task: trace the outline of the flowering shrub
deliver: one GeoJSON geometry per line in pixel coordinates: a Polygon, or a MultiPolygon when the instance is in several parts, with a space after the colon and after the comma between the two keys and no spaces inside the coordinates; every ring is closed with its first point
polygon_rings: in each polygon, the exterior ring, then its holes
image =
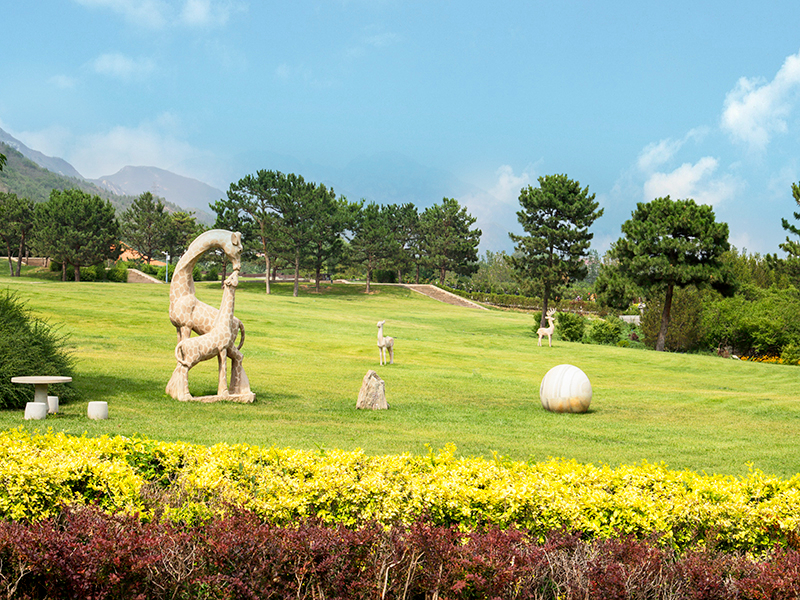
{"type": "Polygon", "coordinates": [[[275,525],[289,525],[312,517],[325,524],[356,528],[371,521],[384,525],[409,524],[424,518],[434,525],[470,531],[483,527],[518,527],[541,537],[554,530],[573,530],[595,539],[629,535],[639,539],[657,536],[661,544],[678,548],[713,546],[720,549],[764,550],[777,543],[794,547],[800,519],[800,476],[785,481],[754,470],[744,477],[702,475],[689,471],[675,471],[650,463],[618,467],[583,465],[573,461],[551,460],[536,464],[455,456],[453,447],[425,456],[400,455],[369,456],[360,451],[308,451],[221,444],[209,447],[121,437],[80,438],[59,433],[32,434],[21,428],[0,433],[0,519],[31,521],[57,516],[65,505],[92,505],[110,513],[139,513],[142,518],[198,524],[227,513],[233,507],[244,509],[275,525]]]}

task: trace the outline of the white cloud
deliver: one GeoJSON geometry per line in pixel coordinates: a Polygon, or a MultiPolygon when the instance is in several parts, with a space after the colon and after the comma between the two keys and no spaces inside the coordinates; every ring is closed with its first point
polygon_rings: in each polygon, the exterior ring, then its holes
{"type": "Polygon", "coordinates": [[[92,8],[107,8],[122,15],[128,21],[139,26],[155,29],[163,27],[168,21],[169,4],[161,0],[74,0],[79,4],[92,8]]]}
{"type": "Polygon", "coordinates": [[[68,76],[64,75],[57,75],[50,78],[49,82],[61,89],[71,89],[75,87],[78,81],[73,77],[68,76]]]}
{"type": "Polygon", "coordinates": [[[763,150],[773,135],[786,132],[787,128],[786,120],[791,111],[800,83],[800,53],[788,57],[772,81],[767,83],[758,79],[740,78],[735,88],[727,94],[720,125],[734,140],[746,143],[755,150],[763,150]]]}
{"type": "Polygon", "coordinates": [[[121,15],[129,22],[137,26],[152,29],[160,29],[170,24],[178,23],[191,27],[200,27],[221,26],[226,24],[231,14],[236,11],[241,11],[245,9],[244,3],[234,0],[73,0],[81,5],[91,8],[103,8],[111,10],[121,15]]]}
{"type": "Polygon", "coordinates": [[[653,173],[644,184],[643,194],[646,202],[655,198],[669,195],[674,199],[680,199],[691,198],[701,204],[717,205],[724,201],[733,197],[741,186],[739,180],[730,175],[723,175],[719,177],[712,178],[719,164],[716,158],[708,156],[702,158],[695,164],[685,163],[669,173],[659,172],[653,173]]]}
{"type": "Polygon", "coordinates": [[[532,176],[528,171],[523,171],[520,176],[515,175],[511,166],[503,165],[494,173],[497,179],[494,185],[490,188],[489,193],[499,201],[505,204],[515,204],[518,200],[521,189],[531,184],[532,176]]]}
{"type": "Polygon", "coordinates": [[[685,141],[681,140],[664,139],[658,142],[650,144],[642,150],[637,160],[637,165],[640,170],[644,172],[651,172],[670,160],[678,151],[682,146],[685,141]]]}
{"type": "Polygon", "coordinates": [[[72,135],[67,128],[60,126],[54,126],[38,131],[24,131],[18,132],[5,129],[14,137],[20,140],[28,147],[39,151],[48,156],[57,157],[64,157],[69,146],[72,135]]]}
{"type": "Polygon", "coordinates": [[[185,25],[201,27],[222,26],[227,23],[232,12],[236,11],[245,10],[242,4],[226,1],[201,0],[186,0],[180,15],[180,19],[185,25]]]}
{"type": "Polygon", "coordinates": [[[136,127],[118,126],[106,131],[76,137],[71,142],[65,158],[87,177],[96,178],[101,176],[113,174],[126,165],[139,166],[155,166],[166,169],[173,169],[178,163],[189,162],[203,154],[188,143],[179,139],[175,132],[177,127],[173,116],[165,113],[155,121],[142,123],[136,127]]]}
{"type": "Polygon", "coordinates": [[[102,54],[93,61],[92,66],[97,73],[119,79],[126,82],[136,81],[140,81],[144,79],[155,70],[155,65],[152,60],[144,58],[138,59],[134,59],[118,53],[102,54]]]}
{"type": "Polygon", "coordinates": [[[705,127],[691,129],[683,138],[676,140],[669,138],[650,144],[643,149],[637,160],[637,165],[640,171],[647,173],[651,173],[666,163],[670,161],[687,142],[691,140],[700,141],[707,135],[708,131],[705,127]]]}

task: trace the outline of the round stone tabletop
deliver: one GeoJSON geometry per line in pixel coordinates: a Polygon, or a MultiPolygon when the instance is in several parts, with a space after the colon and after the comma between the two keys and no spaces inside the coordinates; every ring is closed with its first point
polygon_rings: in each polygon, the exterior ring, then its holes
{"type": "Polygon", "coordinates": [[[73,378],[65,376],[18,376],[10,378],[12,383],[32,384],[36,385],[47,384],[54,384],[71,382],[73,378]]]}

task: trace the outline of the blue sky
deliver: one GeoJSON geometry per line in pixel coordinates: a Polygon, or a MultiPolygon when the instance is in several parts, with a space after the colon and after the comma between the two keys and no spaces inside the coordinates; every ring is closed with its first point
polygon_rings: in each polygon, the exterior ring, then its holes
{"type": "MultiPolygon", "coordinates": [[[[668,194],[713,205],[718,219],[730,224],[732,244],[752,251],[776,253],[785,236],[779,221],[796,210],[790,184],[800,180],[800,2],[514,2],[354,0],[267,2],[238,0],[44,0],[7,3],[0,12],[5,51],[0,62],[0,127],[35,149],[66,159],[88,178],[111,174],[128,164],[155,166],[200,179],[221,189],[258,168],[287,170],[291,164],[308,179],[345,169],[351,162],[398,155],[461,183],[445,193],[466,204],[487,232],[493,225],[515,231],[518,190],[544,174],[565,173],[596,193],[606,213],[594,226],[596,248],[602,251],[620,235],[619,227],[639,202],[668,194]]],[[[418,207],[441,201],[420,181],[418,207]]],[[[362,195],[350,183],[349,199],[362,195]]]]}

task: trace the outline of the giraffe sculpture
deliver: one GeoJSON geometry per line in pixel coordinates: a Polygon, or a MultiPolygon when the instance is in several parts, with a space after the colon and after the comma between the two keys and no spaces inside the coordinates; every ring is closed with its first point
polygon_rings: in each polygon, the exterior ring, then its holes
{"type": "MultiPolygon", "coordinates": [[[[217,248],[222,249],[231,261],[233,272],[238,275],[241,265],[242,242],[240,233],[223,230],[209,230],[198,236],[189,246],[176,266],[170,287],[170,300],[169,317],[172,324],[176,327],[178,344],[190,338],[192,330],[201,336],[211,331],[216,321],[219,310],[198,300],[195,295],[195,289],[192,273],[197,262],[206,251],[217,248]]],[[[243,355],[240,350],[244,342],[245,328],[239,319],[231,315],[234,334],[224,355],[231,358],[231,372],[229,392],[230,398],[250,402],[254,399],[249,386],[249,381],[243,367],[243,355]],[[241,333],[239,344],[235,345],[236,332],[241,333]]],[[[227,364],[223,364],[222,356],[218,354],[219,368],[220,372],[227,372],[227,364]]],[[[178,399],[176,389],[168,384],[167,393],[178,399]]]]}
{"type": "Polygon", "coordinates": [[[188,385],[188,371],[201,361],[217,356],[220,364],[217,399],[229,399],[230,395],[227,380],[227,353],[232,346],[239,327],[234,323],[233,316],[235,300],[235,290],[238,284],[238,271],[235,270],[223,283],[223,297],[221,306],[210,330],[201,335],[180,340],[175,349],[175,356],[178,363],[166,388],[167,393],[180,400],[192,400],[188,385]]]}
{"type": "Polygon", "coordinates": [[[385,323],[385,319],[377,323],[378,330],[377,339],[377,344],[379,349],[380,359],[380,364],[382,365],[386,364],[385,356],[387,351],[390,359],[390,364],[393,364],[393,351],[394,339],[391,337],[385,337],[383,334],[383,326],[385,323]]]}

